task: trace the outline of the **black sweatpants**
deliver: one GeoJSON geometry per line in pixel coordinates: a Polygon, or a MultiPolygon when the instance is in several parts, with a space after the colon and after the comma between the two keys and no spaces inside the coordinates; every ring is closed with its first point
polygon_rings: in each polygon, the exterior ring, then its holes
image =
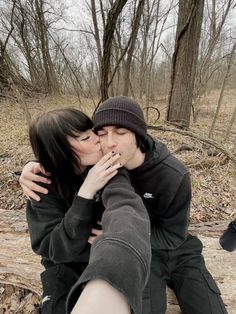
{"type": "Polygon", "coordinates": [[[152,252],[152,258],[151,271],[149,281],[143,293],[143,310],[142,314],[164,314],[166,311],[166,287],[169,286],[174,292],[176,296],[183,314],[223,314],[227,313],[223,302],[220,295],[220,291],[211,275],[208,271],[205,265],[204,259],[201,253],[203,247],[201,241],[196,237],[189,235],[187,240],[178,248],[175,250],[161,250],[152,252]]]}
{"type": "MultiPolygon", "coordinates": [[[[44,271],[41,275],[41,280],[43,288],[43,294],[40,306],[40,314],[66,314],[66,299],[72,287],[77,281],[79,277],[79,274],[69,267],[64,264],[56,264],[58,265],[52,266],[44,271]]],[[[85,263],[81,263],[80,267],[78,263],[78,272],[82,273],[85,268],[85,263]]]]}

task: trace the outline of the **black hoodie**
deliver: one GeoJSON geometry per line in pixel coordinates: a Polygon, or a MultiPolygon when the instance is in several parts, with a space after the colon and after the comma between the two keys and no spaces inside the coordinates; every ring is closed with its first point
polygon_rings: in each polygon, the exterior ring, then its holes
{"type": "Polygon", "coordinates": [[[131,182],[137,194],[141,196],[150,216],[152,232],[151,233],[151,239],[152,249],[174,249],[181,245],[185,240],[187,236],[187,231],[189,220],[189,216],[191,197],[191,185],[189,172],[183,164],[176,158],[172,155],[164,144],[148,136],[147,143],[147,150],[145,160],[143,164],[130,172],[131,182]]]}
{"type": "MultiPolygon", "coordinates": [[[[102,199],[105,209],[102,216],[103,234],[97,237],[92,246],[91,253],[88,239],[97,213],[100,209],[97,202],[80,197],[75,195],[71,204],[71,199],[63,199],[59,196],[56,187],[51,183],[48,195],[41,194],[41,202],[32,201],[27,204],[27,217],[32,247],[34,251],[42,257],[42,264],[50,271],[51,266],[62,263],[74,270],[80,278],[71,291],[68,301],[68,312],[72,309],[81,291],[83,283],[95,278],[101,278],[107,281],[125,295],[134,313],[141,314],[142,302],[142,293],[149,276],[151,256],[150,237],[150,223],[148,215],[141,199],[132,188],[127,170],[121,168],[115,177],[111,179],[103,190],[102,199]],[[89,257],[89,263],[81,276],[81,262],[87,262],[89,257]]],[[[46,280],[50,280],[45,276],[46,280]]]]}

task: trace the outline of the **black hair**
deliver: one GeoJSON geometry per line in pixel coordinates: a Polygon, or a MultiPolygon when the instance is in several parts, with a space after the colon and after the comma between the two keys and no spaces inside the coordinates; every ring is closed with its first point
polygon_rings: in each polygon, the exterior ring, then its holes
{"type": "Polygon", "coordinates": [[[146,152],[146,140],[140,137],[139,135],[135,134],[136,138],[137,147],[140,148],[141,152],[144,153],[146,152]]]}
{"type": "Polygon", "coordinates": [[[78,157],[72,149],[68,140],[68,136],[74,137],[78,137],[80,132],[83,132],[93,127],[92,121],[82,112],[73,108],[67,108],[63,109],[53,110],[39,116],[34,122],[32,122],[29,128],[29,135],[31,146],[36,157],[46,171],[51,173],[51,175],[55,182],[61,196],[66,197],[76,185],[78,175],[82,174],[83,169],[78,161],[78,157]]]}

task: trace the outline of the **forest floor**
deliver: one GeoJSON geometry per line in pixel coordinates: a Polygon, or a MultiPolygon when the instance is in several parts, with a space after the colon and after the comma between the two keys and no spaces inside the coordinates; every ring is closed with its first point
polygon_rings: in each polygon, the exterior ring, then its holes
{"type": "MultiPolygon", "coordinates": [[[[191,174],[193,194],[190,223],[196,234],[200,234],[208,244],[211,239],[216,239],[229,222],[236,216],[236,165],[223,151],[190,136],[178,134],[172,131],[159,131],[149,131],[155,137],[166,143],[171,152],[188,166],[191,174]],[[215,228],[216,232],[210,232],[215,228]]],[[[0,135],[0,209],[14,217],[17,225],[17,211],[24,212],[26,201],[18,182],[20,172],[25,163],[33,157],[29,144],[27,131],[28,127],[25,112],[23,105],[12,100],[0,100],[0,114],[1,118],[0,135]]],[[[37,306],[39,297],[35,291],[28,291],[17,286],[1,283],[0,288],[0,314],[7,313],[29,314],[38,313],[37,306]]],[[[236,123],[234,123],[229,137],[225,139],[226,131],[235,106],[236,90],[228,90],[224,95],[222,107],[216,126],[213,138],[221,146],[236,156],[236,123]]],[[[76,98],[71,96],[50,97],[39,96],[25,100],[29,113],[33,117],[41,112],[51,109],[68,106],[76,107],[91,115],[95,106],[90,102],[84,100],[83,104],[79,104],[76,98]]],[[[219,96],[219,91],[213,91],[201,101],[196,123],[191,123],[190,131],[199,136],[207,138],[219,96]]],[[[149,112],[148,123],[165,127],[164,121],[166,108],[165,100],[155,100],[151,105],[156,107],[160,110],[161,118],[155,123],[155,112],[149,112]]],[[[212,254],[223,259],[224,251],[218,247],[212,254]]],[[[25,222],[19,221],[17,226],[27,232],[25,222]]],[[[236,314],[235,307],[229,314],[236,314]]],[[[4,237],[4,231],[0,230],[0,234],[4,237]]],[[[0,284],[2,278],[0,272],[0,284]]]]}

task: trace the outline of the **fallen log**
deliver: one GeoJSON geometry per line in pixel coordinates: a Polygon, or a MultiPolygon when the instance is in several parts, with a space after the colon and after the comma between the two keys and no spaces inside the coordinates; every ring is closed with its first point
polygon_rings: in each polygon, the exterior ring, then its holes
{"type": "Polygon", "coordinates": [[[33,253],[31,248],[27,225],[25,217],[25,211],[21,210],[0,210],[0,244],[1,242],[0,251],[0,283],[5,284],[10,284],[22,288],[27,289],[39,295],[41,292],[40,273],[43,269],[42,264],[41,266],[39,256],[33,253]]]}
{"type": "MultiPolygon", "coordinates": [[[[40,274],[43,269],[38,256],[34,254],[31,248],[27,225],[24,210],[0,210],[0,297],[3,304],[0,305],[0,314],[2,306],[3,313],[22,313],[26,314],[33,313],[37,313],[37,310],[26,310],[33,307],[35,303],[39,301],[41,294],[40,274]],[[23,291],[27,291],[24,301],[15,300],[17,297],[22,298],[23,291]],[[1,298],[1,295],[7,292],[7,297],[1,298]],[[22,307],[21,311],[13,309],[22,307]]],[[[228,222],[219,222],[212,222],[190,225],[190,232],[198,235],[204,245],[204,255],[207,266],[215,279],[221,290],[223,299],[226,305],[229,314],[236,314],[236,279],[235,252],[230,253],[222,250],[218,242],[218,237],[227,226],[228,222]]],[[[181,313],[175,297],[172,291],[168,290],[168,303],[167,314],[176,314],[181,313]]]]}

